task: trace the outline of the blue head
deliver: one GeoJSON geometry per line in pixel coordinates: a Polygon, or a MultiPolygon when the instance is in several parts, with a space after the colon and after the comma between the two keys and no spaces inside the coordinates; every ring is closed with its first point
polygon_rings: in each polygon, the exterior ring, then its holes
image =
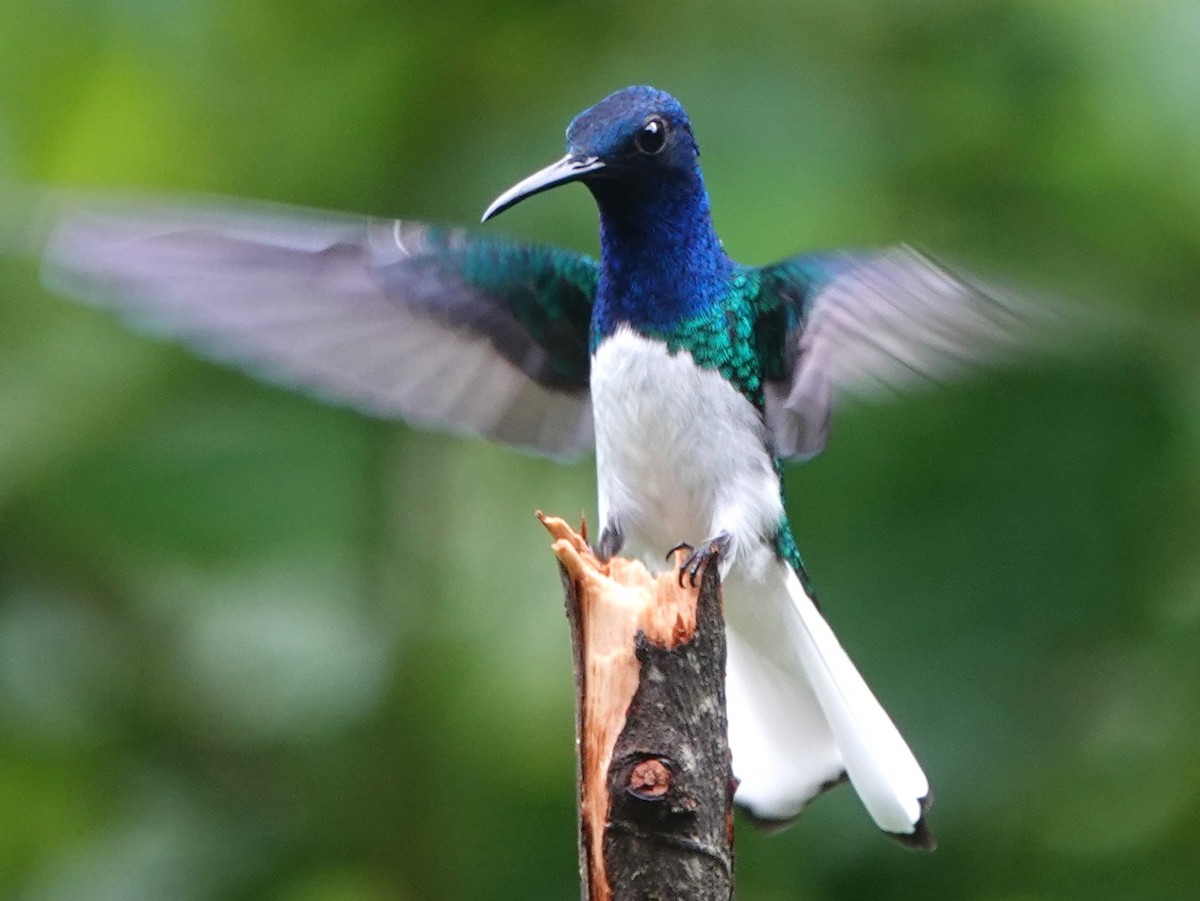
{"type": "Polygon", "coordinates": [[[698,162],[699,150],[683,106],[669,94],[649,87],[637,86],[620,90],[576,116],[567,129],[567,155],[501,194],[483,215],[486,220],[530,196],[568,182],[583,181],[595,198],[601,214],[602,275],[597,304],[635,320],[651,317],[668,321],[695,311],[696,306],[711,302],[723,289],[730,265],[712,228],[709,204],[698,162]]]}
{"type": "Polygon", "coordinates": [[[567,155],[514,186],[496,199],[484,214],[485,221],[530,196],[571,181],[582,181],[594,192],[603,209],[607,201],[670,189],[703,187],[698,164],[699,151],[684,109],[671,95],[650,87],[636,86],[617,91],[575,117],[567,129],[567,155]]]}
{"type": "Polygon", "coordinates": [[[643,86],[635,86],[616,92],[577,116],[567,129],[568,154],[574,157],[590,157],[603,160],[604,166],[589,183],[599,187],[616,182],[631,190],[640,183],[659,181],[690,181],[699,178],[698,149],[687,115],[676,99],[665,92],[643,86]]]}

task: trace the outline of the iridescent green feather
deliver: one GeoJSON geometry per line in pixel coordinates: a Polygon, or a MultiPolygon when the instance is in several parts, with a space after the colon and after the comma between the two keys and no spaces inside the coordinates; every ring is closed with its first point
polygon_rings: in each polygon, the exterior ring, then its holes
{"type": "Polygon", "coordinates": [[[564,385],[586,388],[589,378],[588,332],[599,274],[597,262],[581,254],[543,245],[473,238],[460,246],[446,241],[444,253],[446,262],[466,284],[499,299],[500,303],[547,353],[550,367],[564,385]]]}
{"type": "Polygon", "coordinates": [[[666,342],[670,352],[688,351],[700,367],[717,370],[760,409],[764,406],[763,372],[758,352],[755,330],[756,319],[754,302],[759,290],[758,273],[753,269],[739,268],[735,272],[721,301],[708,306],[698,313],[683,319],[669,329],[650,334],[666,342]]]}

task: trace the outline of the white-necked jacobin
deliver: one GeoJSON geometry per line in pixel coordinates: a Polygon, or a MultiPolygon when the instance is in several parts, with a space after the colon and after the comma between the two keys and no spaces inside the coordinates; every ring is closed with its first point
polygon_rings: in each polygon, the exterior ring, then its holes
{"type": "Polygon", "coordinates": [[[185,338],[203,352],[373,413],[493,438],[557,458],[596,451],[601,554],[625,553],[661,569],[666,552],[683,542],[695,548],[684,569],[693,575],[711,550],[720,549],[728,632],[728,714],[738,801],[763,821],[789,821],[819,792],[848,779],[879,827],[915,848],[934,846],[923,817],[931,796],[922,768],[818,611],[790,528],[781,492],[782,461],[813,456],[824,447],[836,398],[924,383],[1019,343],[1021,317],[1008,302],[955,276],[913,250],[802,255],[756,268],[729,259],[714,230],[690,120],[674,97],[649,87],[629,87],[577,115],[567,131],[567,156],[506,191],[486,210],[485,220],[535,193],[576,180],[591,190],[600,211],[600,261],[571,251],[421,224],[246,203],[52,197],[45,202],[47,283],[63,292],[124,310],[144,325],[185,338]]]}

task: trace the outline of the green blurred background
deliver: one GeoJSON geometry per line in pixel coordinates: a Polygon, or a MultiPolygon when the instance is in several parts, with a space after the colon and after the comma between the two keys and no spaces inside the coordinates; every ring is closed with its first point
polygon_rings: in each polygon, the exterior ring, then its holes
{"type": "MultiPolygon", "coordinates": [[[[1101,350],[842,416],[827,455],[787,474],[791,515],[828,615],[925,763],[937,790],[935,856],[910,855],[879,836],[848,789],[823,798],[785,835],[737,834],[741,899],[1195,899],[1200,891],[1200,161],[1200,9],[1194,1],[1070,0],[799,3],[411,3],[358,0],[12,0],[0,7],[0,173],[53,184],[221,193],[468,224],[503,187],[558,156],[569,116],[617,87],[646,81],[676,93],[692,113],[725,245],[737,259],[760,264],[804,248],[909,242],[1146,322],[1101,350]]],[[[9,261],[0,270],[0,895],[24,899],[560,899],[576,897],[570,659],[555,565],[531,511],[594,511],[591,465],[563,467],[484,444],[367,420],[254,382],[42,292],[34,265],[9,261]]],[[[547,194],[487,227],[595,251],[595,212],[583,189],[547,194]]]]}

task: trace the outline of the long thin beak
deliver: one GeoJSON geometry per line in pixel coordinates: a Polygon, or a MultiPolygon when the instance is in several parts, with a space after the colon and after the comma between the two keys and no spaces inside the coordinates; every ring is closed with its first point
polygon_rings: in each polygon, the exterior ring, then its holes
{"type": "Polygon", "coordinates": [[[497,197],[484,213],[481,221],[485,222],[528,197],[557,186],[580,179],[587,174],[604,168],[604,163],[596,157],[581,158],[568,155],[524,179],[497,197]]]}

